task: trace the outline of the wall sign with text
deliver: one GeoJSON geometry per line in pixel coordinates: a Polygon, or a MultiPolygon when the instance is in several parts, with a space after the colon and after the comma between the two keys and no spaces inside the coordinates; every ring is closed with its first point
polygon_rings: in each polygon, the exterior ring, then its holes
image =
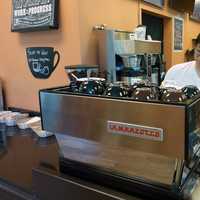
{"type": "Polygon", "coordinates": [[[174,43],[174,51],[182,51],[183,49],[183,45],[184,29],[184,19],[178,17],[174,17],[174,37],[173,35],[174,43]]]}
{"type": "Polygon", "coordinates": [[[195,20],[199,22],[200,22],[200,1],[195,1],[195,5],[194,9],[193,14],[191,17],[191,19],[195,20]]]}
{"type": "Polygon", "coordinates": [[[60,59],[60,55],[58,51],[55,51],[53,47],[30,47],[26,49],[26,51],[27,59],[29,68],[32,74],[35,78],[44,79],[48,79],[55,70],[59,63],[60,59]]]}
{"type": "Polygon", "coordinates": [[[58,0],[12,0],[13,4],[12,15],[12,31],[18,32],[31,31],[41,30],[56,29],[58,28],[58,0]]]}
{"type": "Polygon", "coordinates": [[[163,7],[164,5],[164,0],[144,0],[144,2],[147,2],[152,4],[156,6],[163,7]]]}

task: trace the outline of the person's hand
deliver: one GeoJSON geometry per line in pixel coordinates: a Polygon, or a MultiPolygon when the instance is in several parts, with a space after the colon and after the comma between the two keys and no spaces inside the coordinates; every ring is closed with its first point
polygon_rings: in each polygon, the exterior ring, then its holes
{"type": "Polygon", "coordinates": [[[200,62],[200,44],[197,44],[197,47],[195,49],[195,60],[198,62],[200,62]]]}

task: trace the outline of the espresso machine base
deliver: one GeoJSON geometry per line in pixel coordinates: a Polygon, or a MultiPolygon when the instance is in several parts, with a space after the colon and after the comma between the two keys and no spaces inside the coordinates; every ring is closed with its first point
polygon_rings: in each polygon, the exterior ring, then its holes
{"type": "Polygon", "coordinates": [[[60,166],[61,172],[91,181],[95,183],[146,199],[186,199],[191,195],[198,183],[198,175],[196,172],[199,167],[199,138],[200,98],[189,99],[183,103],[168,103],[160,101],[139,101],[129,98],[116,98],[104,96],[93,96],[77,93],[70,92],[69,87],[62,87],[43,90],[40,91],[40,102],[42,118],[42,124],[44,129],[55,133],[60,149],[60,166]]]}

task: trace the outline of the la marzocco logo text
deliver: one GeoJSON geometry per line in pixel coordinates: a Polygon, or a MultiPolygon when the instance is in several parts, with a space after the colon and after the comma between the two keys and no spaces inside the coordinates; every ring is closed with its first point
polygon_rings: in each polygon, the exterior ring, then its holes
{"type": "Polygon", "coordinates": [[[163,141],[163,129],[159,128],[150,127],[137,125],[133,124],[129,124],[120,122],[108,121],[107,124],[107,128],[109,133],[121,135],[123,135],[135,137],[148,140],[159,141],[163,141]]]}

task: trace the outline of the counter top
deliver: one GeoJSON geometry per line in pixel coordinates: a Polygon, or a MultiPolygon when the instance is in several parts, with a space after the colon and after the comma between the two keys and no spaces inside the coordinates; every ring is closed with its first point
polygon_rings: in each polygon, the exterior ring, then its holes
{"type": "MultiPolygon", "coordinates": [[[[107,200],[138,200],[138,198],[97,185],[91,183],[83,180],[61,174],[59,170],[59,149],[56,138],[53,136],[49,138],[40,138],[31,130],[21,130],[16,127],[7,127],[0,124],[0,193],[1,199],[12,200],[24,200],[28,199],[35,200],[52,200],[56,199],[63,200],[67,197],[70,199],[76,199],[99,200],[103,199],[107,200]],[[5,192],[2,190],[2,186],[7,186],[20,194],[20,198],[10,198],[4,197],[5,192]],[[30,198],[26,196],[30,194],[30,198]],[[23,191],[25,195],[23,197],[23,191]]],[[[199,199],[199,190],[196,191],[194,200],[199,199]]]]}
{"type": "Polygon", "coordinates": [[[62,200],[66,199],[66,195],[70,199],[76,199],[99,200],[103,199],[108,200],[138,200],[137,198],[111,190],[107,188],[93,184],[77,178],[60,174],[59,169],[59,149],[56,138],[54,136],[47,138],[39,138],[31,129],[25,130],[21,130],[16,127],[7,127],[0,124],[0,195],[2,200],[27,200],[25,199],[34,200],[52,200],[57,199],[62,200]],[[6,193],[10,191],[9,198],[6,193]],[[9,189],[5,189],[6,186],[9,189]]]}
{"type": "Polygon", "coordinates": [[[59,159],[58,146],[55,137],[51,137],[46,139],[44,138],[39,138],[31,129],[25,130],[21,130],[16,127],[6,127],[0,124],[0,133],[4,141],[0,149],[0,179],[1,179],[27,191],[32,192],[32,169],[37,168],[42,165],[46,166],[55,170],[58,170],[59,166],[59,159]]]}

